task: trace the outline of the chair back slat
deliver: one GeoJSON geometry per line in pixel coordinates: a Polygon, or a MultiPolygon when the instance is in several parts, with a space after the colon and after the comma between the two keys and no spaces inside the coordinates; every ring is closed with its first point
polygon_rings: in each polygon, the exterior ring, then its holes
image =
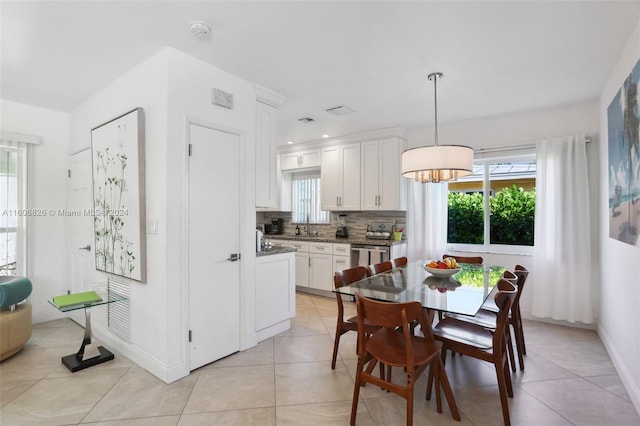
{"type": "Polygon", "coordinates": [[[383,262],[377,263],[369,266],[370,275],[376,275],[384,272],[391,271],[393,268],[391,261],[385,261],[383,262]]]}
{"type": "Polygon", "coordinates": [[[403,257],[405,256],[397,258],[396,258],[391,261],[393,266],[393,268],[397,268],[404,267],[407,265],[408,261],[407,257],[403,257]]]}

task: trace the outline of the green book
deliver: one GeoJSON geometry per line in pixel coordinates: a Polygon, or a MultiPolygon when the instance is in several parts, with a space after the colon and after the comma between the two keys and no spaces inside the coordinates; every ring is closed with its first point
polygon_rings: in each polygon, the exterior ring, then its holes
{"type": "Polygon", "coordinates": [[[102,301],[102,298],[94,291],[87,292],[64,295],[53,297],[53,302],[58,308],[62,308],[71,306],[76,305],[82,305],[102,301]]]}

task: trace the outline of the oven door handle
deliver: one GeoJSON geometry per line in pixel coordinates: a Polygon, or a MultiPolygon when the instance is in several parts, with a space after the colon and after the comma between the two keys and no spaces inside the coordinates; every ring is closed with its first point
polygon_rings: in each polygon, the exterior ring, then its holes
{"type": "Polygon", "coordinates": [[[366,250],[370,251],[386,253],[390,250],[388,248],[382,249],[375,247],[377,248],[365,247],[352,247],[352,251],[366,250]]]}

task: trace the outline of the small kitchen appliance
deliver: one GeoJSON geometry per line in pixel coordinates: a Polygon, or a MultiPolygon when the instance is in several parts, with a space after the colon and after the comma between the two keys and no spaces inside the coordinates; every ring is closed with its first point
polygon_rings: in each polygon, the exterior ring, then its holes
{"type": "Polygon", "coordinates": [[[385,221],[381,220],[370,220],[369,223],[368,229],[366,233],[366,238],[368,239],[389,240],[391,237],[393,229],[395,222],[394,220],[389,220],[385,221]]]}
{"type": "Polygon", "coordinates": [[[336,235],[335,233],[336,238],[348,238],[348,234],[346,224],[346,215],[342,214],[338,216],[338,226],[336,230],[336,235]]]}
{"type": "Polygon", "coordinates": [[[279,218],[280,219],[272,219],[270,224],[268,223],[265,224],[265,234],[274,235],[278,235],[283,233],[283,219],[279,218]]]}

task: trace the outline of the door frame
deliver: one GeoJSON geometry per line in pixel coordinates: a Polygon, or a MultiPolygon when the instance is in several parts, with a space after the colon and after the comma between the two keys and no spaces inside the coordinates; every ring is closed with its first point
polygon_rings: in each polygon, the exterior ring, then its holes
{"type": "MultiPolygon", "coordinates": [[[[247,230],[246,221],[242,219],[246,216],[247,205],[246,192],[247,151],[246,146],[246,136],[244,131],[217,123],[192,116],[185,116],[183,131],[183,145],[184,159],[183,163],[182,204],[181,214],[182,220],[180,243],[182,247],[180,261],[181,276],[185,277],[185,285],[181,285],[182,311],[183,326],[181,336],[184,343],[183,347],[186,371],[190,375],[191,367],[191,357],[190,344],[188,337],[190,326],[190,284],[188,251],[189,245],[189,175],[190,171],[189,158],[190,125],[195,125],[230,134],[238,137],[240,142],[239,151],[240,166],[239,175],[239,212],[240,216],[239,227],[239,249],[241,256],[239,272],[239,296],[240,308],[239,312],[240,336],[240,350],[243,350],[243,340],[245,328],[245,322],[244,313],[248,307],[243,304],[245,298],[248,258],[246,251],[245,237],[247,230]]],[[[255,182],[255,172],[251,177],[255,182]]]]}

